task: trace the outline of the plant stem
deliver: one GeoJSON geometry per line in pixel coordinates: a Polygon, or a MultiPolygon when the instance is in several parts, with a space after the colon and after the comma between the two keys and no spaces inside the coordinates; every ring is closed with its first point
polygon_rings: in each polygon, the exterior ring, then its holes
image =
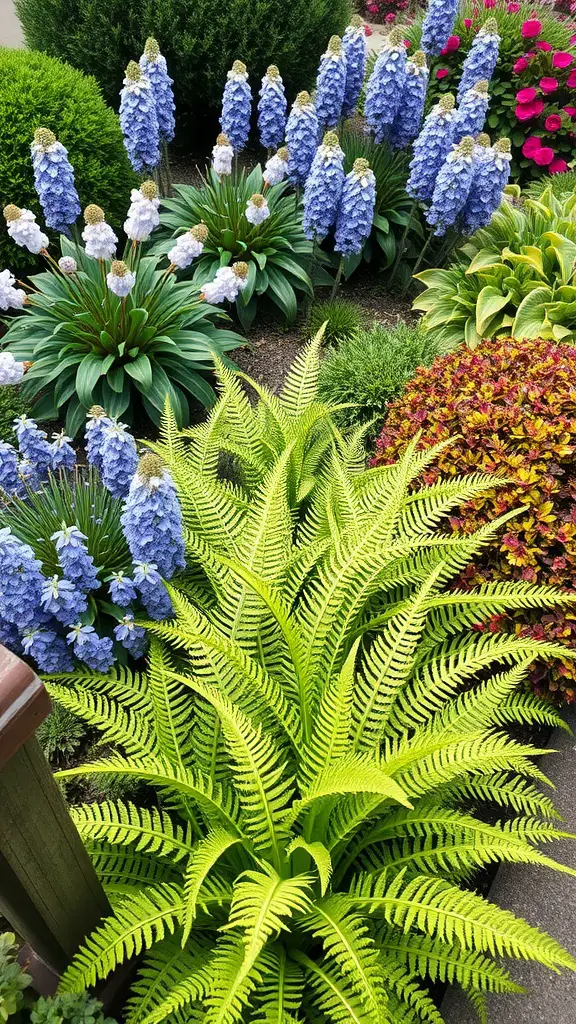
{"type": "Polygon", "coordinates": [[[344,268],[345,257],[342,255],[340,259],[338,267],[336,276],[334,282],[331,293],[331,301],[334,300],[340,284],[344,268]]]}
{"type": "Polygon", "coordinates": [[[387,286],[390,287],[394,280],[400,263],[405,250],[408,234],[411,227],[412,221],[417,205],[417,201],[414,201],[409,212],[409,217],[397,247],[397,252],[392,269],[390,278],[387,286]]]}
{"type": "Polygon", "coordinates": [[[411,280],[415,275],[422,264],[433,237],[434,237],[434,228],[432,228],[428,237],[419,255],[415,265],[412,271],[411,279],[401,293],[404,295],[408,289],[411,280]]]}
{"type": "Polygon", "coordinates": [[[165,173],[166,185],[166,196],[171,196],[172,192],[172,179],[169,160],[168,145],[165,139],[162,143],[163,157],[163,164],[165,173]]]}

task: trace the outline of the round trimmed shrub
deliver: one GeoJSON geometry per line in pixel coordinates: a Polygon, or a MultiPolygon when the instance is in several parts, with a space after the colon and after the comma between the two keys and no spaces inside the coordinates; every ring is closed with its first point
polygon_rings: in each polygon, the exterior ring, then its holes
{"type": "Polygon", "coordinates": [[[247,64],[253,93],[257,94],[261,78],[272,61],[279,66],[290,98],[313,83],[319,59],[331,34],[341,34],[352,15],[349,0],[233,0],[218,4],[210,0],[107,0],[104,4],[90,0],[16,0],[16,7],[29,46],[62,58],[98,79],[108,102],[117,107],[125,67],[130,59],[138,59],[149,34],[157,38],[173,78],[180,130],[188,126],[193,134],[185,141],[188,146],[196,144],[200,120],[209,114],[209,130],[213,131],[227,72],[237,57],[247,64]]]}
{"type": "MultiPolygon", "coordinates": [[[[426,482],[472,472],[495,472],[511,480],[454,511],[450,522],[453,529],[470,533],[511,509],[522,509],[521,513],[507,522],[498,538],[490,543],[464,572],[457,585],[466,587],[497,580],[522,580],[539,584],[554,584],[576,593],[576,348],[543,340],[486,340],[474,352],[463,348],[436,359],[430,368],[420,368],[400,399],[391,405],[377,445],[376,465],[393,463],[418,431],[422,431],[421,447],[452,438],[451,442],[422,475],[426,482]]],[[[528,629],[530,635],[576,648],[576,607],[534,614],[533,623],[528,629]]],[[[569,660],[533,667],[532,682],[538,691],[550,690],[570,702],[576,702],[576,661],[569,660]]],[[[478,626],[483,629],[522,628],[515,621],[496,619],[478,626]]]]}
{"type": "MultiPolygon", "coordinates": [[[[17,50],[0,49],[0,122],[2,126],[2,144],[0,148],[0,195],[3,203],[14,203],[36,213],[43,228],[42,212],[34,186],[30,149],[35,129],[43,125],[52,130],[67,148],[75,171],[76,183],[82,206],[95,203],[104,209],[110,222],[119,228],[125,217],[130,191],[136,180],[126,155],[117,116],[104,103],[97,83],[66,64],[43,54],[17,50]]],[[[0,268],[7,267],[22,274],[36,266],[36,258],[12,242],[3,223],[0,232],[0,268]]]]}

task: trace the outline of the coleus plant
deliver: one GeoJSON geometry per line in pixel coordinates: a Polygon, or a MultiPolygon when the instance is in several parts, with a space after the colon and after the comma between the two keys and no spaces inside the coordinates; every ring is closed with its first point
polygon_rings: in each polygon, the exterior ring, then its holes
{"type": "Polygon", "coordinates": [[[173,621],[148,625],[152,639],[148,673],[54,677],[47,683],[51,696],[98,728],[122,751],[60,774],[114,775],[144,780],[160,793],[161,806],[107,802],[78,806],[72,813],[108,892],[113,911],[89,937],[62,978],[62,991],[80,991],[135,955],[140,961],[127,1012],[127,1024],[152,1024],[184,1018],[206,1024],[324,1022],[332,1024],[442,1024],[425,982],[430,979],[460,983],[485,1019],[485,993],[518,991],[499,956],[537,960],[552,968],[576,969],[576,962],[553,939],[479,895],[470,885],[479,867],[498,860],[556,866],[536,845],[560,835],[552,802],[539,791],[534,747],[509,736],[509,722],[559,722],[558,710],[517,689],[535,655],[566,653],[562,647],[519,636],[478,632],[473,625],[497,610],[572,602],[563,591],[521,583],[494,583],[464,592],[445,585],[510,516],[502,516],[471,535],[448,536],[439,526],[452,509],[495,485],[482,473],[411,489],[440,446],[418,454],[415,441],[395,465],[365,471],[361,430],[344,439],[316,395],[319,338],[299,359],[279,397],[258,388],[261,403],[254,410],[231,374],[223,374],[222,398],[207,423],[181,434],[169,416],[158,444],[180,492],[193,570],[184,590],[172,588],[173,621]],[[233,453],[243,483],[234,485],[219,476],[220,453],[233,453]],[[472,810],[487,801],[503,809],[505,821],[493,821],[472,810]]]}

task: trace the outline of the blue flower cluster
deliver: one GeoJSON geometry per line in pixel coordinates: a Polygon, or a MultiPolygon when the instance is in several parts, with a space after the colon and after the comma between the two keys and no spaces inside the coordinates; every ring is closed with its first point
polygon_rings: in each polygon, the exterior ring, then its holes
{"type": "Polygon", "coordinates": [[[322,129],[335,127],[340,119],[345,96],[347,72],[346,61],[341,38],[335,35],[330,38],[327,50],[322,57],[317,75],[315,103],[319,124],[322,129]]]}
{"type": "Polygon", "coordinates": [[[119,117],[125,145],[133,169],[138,173],[148,173],[160,163],[159,134],[159,125],[155,99],[150,81],[144,76],[139,65],[135,61],[131,61],[126,70],[121,96],[119,117]]]}
{"type": "Polygon", "coordinates": [[[71,439],[66,435],[65,431],[53,434],[53,441],[50,447],[52,452],[51,467],[55,471],[61,469],[71,471],[74,467],[76,463],[76,454],[70,443],[71,439]]]}
{"type": "Polygon", "coordinates": [[[53,453],[45,431],[39,429],[35,421],[23,415],[15,420],[14,427],[21,455],[30,462],[39,478],[44,478],[52,464],[53,453]]]}
{"type": "Polygon", "coordinates": [[[468,235],[489,224],[493,213],[499,208],[510,173],[511,151],[510,140],[506,138],[498,140],[492,148],[489,137],[486,135],[478,137],[474,153],[475,161],[473,179],[468,199],[461,213],[458,226],[462,233],[468,235]]]}
{"type": "Polygon", "coordinates": [[[459,5],[459,0],[429,0],[428,8],[422,24],[421,48],[429,56],[437,56],[445,46],[452,32],[458,11],[459,5]]]}
{"type": "Polygon", "coordinates": [[[258,127],[261,145],[268,149],[277,149],[283,141],[286,125],[287,103],[282,79],[279,70],[276,65],[269,65],[266,74],[262,79],[258,105],[258,127]]]}
{"type": "Polygon", "coordinates": [[[82,625],[77,623],[67,635],[68,642],[72,645],[75,655],[82,661],[95,671],[104,673],[108,672],[114,663],[113,642],[110,637],[99,637],[94,628],[89,625],[82,625]]]}
{"type": "Polygon", "coordinates": [[[109,591],[112,602],[121,607],[127,607],[137,599],[137,593],[133,582],[122,570],[107,578],[107,582],[109,582],[109,591]]]}
{"type": "Polygon", "coordinates": [[[86,612],[88,606],[85,594],[76,588],[72,582],[55,574],[51,579],[44,582],[41,598],[41,607],[46,614],[54,617],[60,623],[66,626],[70,626],[86,612]]]}
{"type": "Polygon", "coordinates": [[[426,202],[432,198],[437,175],[449,152],[452,144],[454,111],[454,97],[447,93],[430,112],[426,118],[421,131],[414,143],[412,160],[409,166],[409,176],[405,191],[414,199],[426,202]]]}
{"type": "Polygon", "coordinates": [[[420,50],[408,59],[406,66],[406,76],[404,90],[400,107],[391,128],[390,143],[394,148],[403,149],[417,136],[422,123],[429,73],[424,52],[420,50]]]}
{"type": "Polygon", "coordinates": [[[15,493],[19,487],[20,483],[18,460],[17,454],[13,446],[6,442],[0,442],[0,489],[9,494],[15,493]]]}
{"type": "Polygon", "coordinates": [[[379,53],[367,85],[364,109],[365,117],[369,130],[374,134],[376,142],[380,142],[387,138],[400,108],[405,86],[407,71],[406,47],[402,30],[395,27],[388,35],[379,53]]]}
{"type": "Polygon", "coordinates": [[[25,632],[22,641],[22,647],[25,654],[34,659],[42,672],[50,673],[71,672],[74,668],[74,661],[72,654],[63,638],[50,629],[35,629],[25,632]]]}
{"type": "Polygon", "coordinates": [[[304,190],[304,207],[303,226],[306,237],[310,239],[322,239],[327,235],[331,227],[335,224],[345,178],[344,169],[344,155],[335,132],[327,132],[322,143],[318,148],[304,190]]]}
{"type": "Polygon", "coordinates": [[[425,215],[428,224],[436,228],[434,234],[439,236],[445,234],[447,229],[455,223],[468,198],[474,176],[475,167],[474,154],[475,142],[470,135],[455,145],[438,173],[430,206],[425,215]]]}
{"type": "Polygon", "coordinates": [[[345,179],[336,221],[334,250],[344,256],[348,256],[360,253],[371,232],[376,198],[376,183],[374,175],[365,159],[359,158],[355,162],[352,170],[345,179]]]}
{"type": "Polygon", "coordinates": [[[489,101],[487,81],[480,81],[465,93],[460,103],[453,121],[453,135],[452,140],[455,144],[468,135],[475,136],[483,131],[489,101]]]}
{"type": "Polygon", "coordinates": [[[114,629],[114,633],[115,637],[132,656],[137,659],[141,658],[145,654],[146,640],[146,632],[144,628],[136,625],[132,615],[127,614],[114,629]]]}
{"type": "Polygon", "coordinates": [[[165,579],[170,579],[177,569],[185,567],[182,515],[174,483],[158,457],[148,453],[141,459],[131,484],[121,520],[132,557],[137,562],[154,563],[165,579]]]}
{"type": "Polygon", "coordinates": [[[70,226],[75,222],[81,211],[80,203],[74,180],[74,170],[68,159],[67,150],[57,139],[53,132],[42,127],[36,130],[31,148],[34,182],[44,214],[46,225],[59,233],[70,234],[70,226]]]}
{"type": "Polygon", "coordinates": [[[298,95],[293,105],[287,121],[286,130],[286,140],[288,148],[288,163],[290,179],[299,186],[304,185],[309,174],[317,148],[320,129],[316,110],[308,92],[302,91],[298,95]]]}
{"type": "Polygon", "coordinates": [[[152,36],[146,40],[144,51],[139,62],[141,70],[150,83],[155,102],[160,137],[167,142],[171,142],[175,134],[175,107],[173,89],[173,81],[168,73],[166,60],[161,53],[157,42],[152,36]]]}
{"type": "Polygon", "coordinates": [[[125,497],[128,492],[130,484],[138,463],[138,456],[135,442],[122,423],[113,422],[104,428],[104,437],[101,451],[102,469],[102,480],[104,484],[114,497],[119,498],[125,497]]]}
{"type": "Polygon", "coordinates": [[[346,65],[346,77],[344,99],[342,110],[342,117],[349,117],[355,110],[361,93],[364,81],[367,56],[367,46],[363,19],[359,16],[354,16],[344,34],[342,42],[346,65]]]}
{"type": "Polygon", "coordinates": [[[173,607],[168,593],[155,564],[149,563],[135,562],[134,567],[134,582],[148,614],[152,619],[160,621],[173,615],[173,607]]]}
{"type": "Polygon", "coordinates": [[[56,550],[64,577],[72,582],[84,593],[99,587],[97,573],[92,556],[88,552],[85,542],[87,538],[75,525],[69,526],[63,524],[61,530],[54,533],[51,538],[55,543],[56,550]]]}
{"type": "Polygon", "coordinates": [[[105,428],[112,426],[112,420],[106,415],[105,411],[101,406],[95,405],[89,411],[85,431],[85,436],[86,452],[89,464],[100,472],[102,471],[102,453],[105,437],[105,428]]]}
{"type": "Polygon", "coordinates": [[[463,65],[461,80],[458,88],[457,99],[460,104],[468,90],[482,80],[491,81],[498,57],[500,40],[496,18],[488,18],[474,38],[463,65]]]}
{"type": "Polygon", "coordinates": [[[45,581],[41,571],[41,563],[35,556],[32,548],[15,537],[9,528],[0,529],[0,617],[4,623],[12,624],[20,630],[36,627],[46,621],[41,609],[41,599],[45,581]]]}
{"type": "Polygon", "coordinates": [[[252,100],[252,96],[245,64],[237,59],[228,74],[223,96],[222,111],[220,121],[222,132],[227,136],[236,154],[245,147],[249,138],[252,100]]]}

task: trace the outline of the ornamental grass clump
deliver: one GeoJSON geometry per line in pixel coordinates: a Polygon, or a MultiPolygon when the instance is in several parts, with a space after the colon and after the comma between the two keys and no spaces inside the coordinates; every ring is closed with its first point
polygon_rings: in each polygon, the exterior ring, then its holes
{"type": "MultiPolygon", "coordinates": [[[[541,339],[521,341],[502,338],[484,342],[473,352],[463,349],[437,359],[429,369],[419,369],[400,400],[391,406],[378,444],[377,464],[393,463],[417,430],[421,430],[423,447],[454,437],[451,447],[434,458],[424,477],[433,486],[445,473],[494,472],[506,478],[506,482],[470,501],[463,502],[448,521],[453,536],[475,531],[490,522],[492,517],[516,509],[520,513],[509,520],[502,534],[477,553],[471,564],[462,571],[455,585],[468,589],[477,585],[511,585],[511,581],[554,585],[573,595],[576,558],[576,529],[573,513],[576,479],[573,454],[576,442],[576,401],[573,388],[576,371],[576,348],[541,339]]],[[[479,616],[473,620],[483,636],[502,636],[501,630],[576,647],[576,623],[569,607],[541,613],[479,616]]],[[[557,662],[536,661],[530,668],[529,679],[539,692],[550,692],[569,702],[576,701],[576,672],[572,658],[563,657],[557,662]]]]}
{"type": "MultiPolygon", "coordinates": [[[[104,406],[111,415],[132,418],[142,410],[156,423],[168,395],[180,424],[189,423],[189,397],[210,406],[215,396],[209,381],[214,356],[234,348],[240,340],[238,334],[215,326],[216,319],[225,315],[200,300],[200,288],[188,281],[176,281],[175,271],[185,260],[182,244],[167,268],[158,256],[143,255],[143,246],[158,223],[158,191],[154,182],[147,181],[131,193],[131,203],[124,226],[128,238],[122,258],[117,258],[118,239],[100,207],[92,203],[85,209],[84,247],[61,236],[62,259],[57,263],[46,249],[48,241],[31,214],[9,204],[4,211],[8,229],[16,242],[43,253],[49,272],[32,278],[32,285],[22,301],[23,315],[12,319],[3,341],[9,356],[17,361],[31,363],[22,386],[25,399],[38,398],[32,412],[39,419],[55,419],[64,414],[67,433],[74,438],[93,404],[104,406]]],[[[202,251],[203,228],[186,243],[188,256],[202,251]]],[[[12,307],[20,301],[19,290],[10,286],[5,294],[12,307]]]]}
{"type": "Polygon", "coordinates": [[[458,982],[482,1011],[488,993],[518,991],[500,957],[524,959],[573,970],[576,963],[552,938],[476,893],[469,885],[479,868],[494,862],[530,863],[574,874],[539,850],[538,843],[564,835],[532,758],[541,751],[510,736],[509,722],[560,723],[558,711],[517,688],[536,654],[565,655],[565,648],[524,636],[483,635],[470,627],[473,616],[571,601],[559,591],[523,582],[450,592],[446,584],[508,522],[504,515],[471,535],[446,536],[437,525],[464,501],[477,499],[494,482],[484,474],[447,479],[434,488],[416,482],[441,449],[421,454],[414,443],[393,467],[364,470],[359,432],[344,438],[316,393],[319,338],[300,355],[279,396],[256,386],[259,401],[253,409],[234,375],[223,369],[221,398],[209,421],[182,435],[168,415],[159,444],[181,500],[192,572],[183,589],[170,586],[174,618],[147,627],[151,642],[147,672],[48,679],[51,697],[114,740],[117,753],[60,773],[60,778],[117,776],[145,781],[162,796],[141,806],[111,800],[73,808],[72,814],[112,903],[111,912],[87,939],[60,980],[62,992],[80,992],[138,954],[126,1021],[159,1022],[172,1015],[214,1022],[289,1020],[427,1022],[440,1020],[427,985],[432,978],[458,982]],[[235,487],[218,475],[222,453],[232,454],[243,482],[235,487]],[[483,813],[488,801],[501,807],[503,820],[483,813]]]}
{"type": "Polygon", "coordinates": [[[126,664],[127,655],[139,660],[146,649],[144,629],[136,623],[135,616],[160,619],[173,613],[164,582],[186,567],[181,510],[172,480],[162,460],[150,453],[139,460],[136,444],[124,425],[109,418],[101,407],[94,407],[87,420],[85,438],[89,470],[76,467],[76,457],[65,436],[56,434],[52,445],[33,421],[23,417],[15,423],[18,451],[8,444],[0,445],[0,635],[4,644],[17,654],[24,654],[43,672],[73,672],[76,660],[94,671],[107,672],[116,660],[126,664]],[[63,449],[72,457],[61,458],[63,449]]]}

